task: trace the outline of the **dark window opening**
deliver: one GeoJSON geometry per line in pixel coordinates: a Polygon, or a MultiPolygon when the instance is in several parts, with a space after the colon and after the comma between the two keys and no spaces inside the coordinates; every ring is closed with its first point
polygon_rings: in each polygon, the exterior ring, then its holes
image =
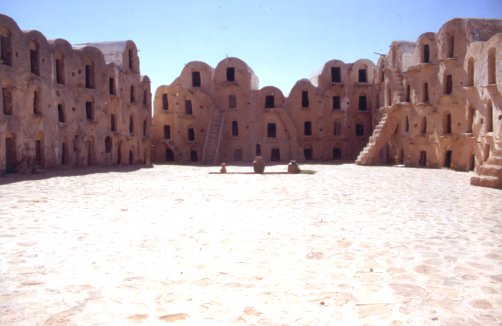
{"type": "Polygon", "coordinates": [[[147,105],[149,101],[149,96],[148,91],[149,90],[145,89],[143,91],[143,105],[147,105]]]}
{"type": "Polygon", "coordinates": [[[2,97],[3,113],[6,115],[12,115],[13,113],[13,104],[12,93],[11,88],[2,88],[2,97]]]}
{"type": "Polygon", "coordinates": [[[265,108],[274,108],[275,106],[275,99],[274,95],[267,95],[265,98],[265,108]]]}
{"type": "Polygon", "coordinates": [[[407,85],[406,88],[406,93],[405,100],[406,102],[410,102],[411,100],[411,89],[410,85],[407,85]]]}
{"type": "Polygon", "coordinates": [[[475,169],[476,164],[475,155],[473,154],[472,153],[471,157],[469,169],[470,171],[474,171],[475,169]]]}
{"type": "Polygon", "coordinates": [[[5,140],[5,152],[6,168],[6,172],[9,173],[13,173],[17,171],[17,154],[16,147],[15,138],[11,137],[7,137],[5,140]]]}
{"type": "Polygon", "coordinates": [[[367,101],[366,96],[359,96],[359,111],[366,111],[367,109],[367,101]]]}
{"type": "Polygon", "coordinates": [[[56,75],[56,82],[59,84],[63,84],[65,83],[64,72],[64,60],[62,59],[56,59],[55,63],[56,75]]]}
{"type": "Polygon", "coordinates": [[[256,144],[255,149],[255,154],[258,156],[262,154],[261,150],[261,146],[260,144],[256,144]]]}
{"type": "Polygon", "coordinates": [[[129,133],[132,134],[134,133],[134,120],[132,116],[131,115],[129,122],[129,133]]]}
{"type": "Polygon", "coordinates": [[[86,64],[85,67],[85,87],[91,89],[92,89],[95,87],[94,80],[94,66],[92,65],[86,64]]]}
{"type": "Polygon", "coordinates": [[[113,77],[110,77],[109,80],[109,94],[111,95],[115,95],[115,81],[113,77]]]}
{"type": "Polygon", "coordinates": [[[304,154],[305,160],[313,160],[313,152],[312,148],[305,148],[304,150],[304,154]]]}
{"type": "Polygon", "coordinates": [[[165,155],[165,160],[168,162],[173,162],[175,158],[174,157],[174,153],[172,149],[170,148],[166,148],[165,155]]]}
{"type": "Polygon", "coordinates": [[[426,167],[427,165],[427,152],[425,151],[420,151],[419,162],[419,166],[422,167],[426,167]]]}
{"type": "Polygon", "coordinates": [[[0,36],[0,63],[5,64],[11,66],[12,64],[12,40],[10,35],[6,37],[4,36],[0,36]]]}
{"type": "Polygon", "coordinates": [[[332,106],[333,110],[337,110],[341,109],[340,96],[333,96],[332,99],[332,106]]]}
{"type": "Polygon", "coordinates": [[[171,137],[171,130],[170,125],[164,125],[163,128],[163,138],[166,139],[170,139],[171,137]]]}
{"type": "Polygon", "coordinates": [[[342,152],[340,148],[333,148],[332,157],[333,155],[333,160],[341,160],[342,156],[342,152]]]}
{"type": "Polygon", "coordinates": [[[237,100],[236,95],[230,94],[228,97],[228,104],[229,108],[236,108],[237,106],[237,100]]]}
{"type": "Polygon", "coordinates": [[[130,103],[134,103],[135,101],[135,89],[133,85],[131,85],[130,88],[130,103]]]}
{"type": "Polygon", "coordinates": [[[276,124],[274,123],[268,123],[267,126],[267,137],[270,138],[276,138],[276,124]]]}
{"type": "Polygon", "coordinates": [[[271,161],[276,162],[277,162],[281,160],[280,157],[280,149],[276,148],[272,148],[274,149],[271,149],[271,161]]]}
{"type": "Polygon", "coordinates": [[[467,126],[466,125],[467,129],[466,131],[469,133],[472,133],[472,130],[474,118],[475,109],[472,107],[468,109],[467,126]]]}
{"type": "Polygon", "coordinates": [[[356,136],[364,136],[364,128],[363,124],[356,124],[355,129],[356,136]]]}
{"type": "Polygon", "coordinates": [[[493,108],[492,103],[493,102],[489,101],[487,106],[486,119],[486,128],[487,132],[493,132],[493,108]]]}
{"type": "Polygon", "coordinates": [[[107,136],[105,139],[105,151],[106,153],[110,153],[112,150],[112,140],[110,136],[107,136]]]}
{"type": "Polygon", "coordinates": [[[195,139],[195,132],[193,128],[188,128],[187,132],[187,136],[189,141],[194,141],[195,139]]]}
{"type": "Polygon", "coordinates": [[[39,90],[35,90],[33,94],[33,114],[38,115],[42,114],[41,109],[41,103],[40,92],[39,90]]]}
{"type": "Polygon", "coordinates": [[[168,95],[166,94],[162,94],[162,109],[165,111],[167,111],[169,107],[168,102],[168,95]]]}
{"type": "Polygon", "coordinates": [[[422,134],[426,134],[427,130],[427,118],[428,117],[424,116],[422,118],[421,128],[421,132],[422,134]]]}
{"type": "Polygon", "coordinates": [[[331,67],[331,82],[333,83],[337,83],[341,82],[341,68],[339,67],[331,67]]]}
{"type": "Polygon", "coordinates": [[[85,108],[86,116],[87,120],[93,120],[94,116],[93,107],[93,103],[89,101],[86,101],[85,104],[85,108]]]}
{"type": "Polygon", "coordinates": [[[30,69],[32,74],[38,75],[40,74],[39,67],[39,54],[38,49],[30,49],[30,69]]]}
{"type": "Polygon", "coordinates": [[[199,71],[193,71],[192,74],[192,87],[200,87],[201,85],[201,76],[199,71]]]}
{"type": "Polygon", "coordinates": [[[61,154],[61,164],[64,165],[68,164],[69,160],[69,156],[67,147],[66,143],[62,143],[61,154]]]}
{"type": "Polygon", "coordinates": [[[62,123],[66,122],[65,121],[65,116],[63,103],[62,105],[61,103],[57,105],[58,115],[58,121],[62,123]]]}
{"type": "Polygon", "coordinates": [[[407,115],[405,118],[405,132],[409,132],[409,119],[407,115]]]}
{"type": "Polygon", "coordinates": [[[496,50],[493,48],[489,50],[488,59],[488,84],[496,84],[496,50]]]}
{"type": "Polygon", "coordinates": [[[192,104],[191,100],[185,100],[185,114],[188,115],[192,115],[192,104]]]}
{"type": "Polygon", "coordinates": [[[467,86],[474,86],[474,60],[475,59],[471,58],[468,60],[467,79],[467,86]]]}
{"type": "Polygon", "coordinates": [[[196,150],[191,150],[190,153],[190,158],[191,162],[198,162],[198,154],[196,150]]]}
{"type": "Polygon", "coordinates": [[[129,164],[133,164],[134,162],[134,154],[132,150],[130,150],[129,153],[129,164]]]}
{"type": "Polygon", "coordinates": [[[452,93],[453,83],[452,79],[452,75],[447,75],[446,77],[445,94],[450,94],[452,93]]]}
{"type": "Polygon", "coordinates": [[[233,67],[227,67],[226,72],[226,80],[229,81],[235,81],[235,68],[233,67]]]}
{"type": "Polygon", "coordinates": [[[361,82],[367,82],[367,70],[365,69],[359,69],[358,76],[358,81],[361,82]]]}
{"type": "Polygon", "coordinates": [[[234,150],[234,161],[243,161],[243,153],[241,149],[238,149],[234,150]]]}
{"type": "Polygon", "coordinates": [[[304,135],[307,136],[311,136],[312,134],[312,126],[310,121],[305,121],[304,124],[304,135]]]}
{"type": "Polygon", "coordinates": [[[451,134],[452,130],[452,127],[451,114],[446,114],[444,124],[445,124],[444,127],[445,134],[451,134]]]}
{"type": "Polygon", "coordinates": [[[451,150],[447,150],[445,154],[444,167],[449,168],[451,168],[452,158],[452,152],[451,150]]]}
{"type": "Polygon", "coordinates": [[[35,162],[34,162],[36,166],[43,166],[42,142],[40,140],[36,140],[35,143],[35,162]]]}
{"type": "Polygon", "coordinates": [[[428,83],[424,83],[423,92],[423,102],[429,102],[429,94],[428,83]]]}
{"type": "Polygon", "coordinates": [[[232,126],[231,124],[232,132],[232,136],[238,136],[239,133],[238,128],[238,122],[236,121],[232,121],[232,126]]]}
{"type": "Polygon", "coordinates": [[[308,108],[309,106],[309,100],[308,91],[302,91],[302,93],[301,104],[303,108],[308,108]]]}
{"type": "Polygon", "coordinates": [[[422,63],[429,63],[430,59],[430,48],[428,44],[424,44],[426,45],[423,45],[423,56],[422,63]]]}
{"type": "Polygon", "coordinates": [[[116,130],[116,119],[114,114],[111,114],[110,123],[110,128],[112,132],[115,132],[116,130]]]}

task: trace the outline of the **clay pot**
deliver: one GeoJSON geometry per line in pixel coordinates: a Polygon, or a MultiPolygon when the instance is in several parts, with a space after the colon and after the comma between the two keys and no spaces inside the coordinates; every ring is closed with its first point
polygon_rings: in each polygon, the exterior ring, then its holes
{"type": "Polygon", "coordinates": [[[221,163],[221,166],[220,173],[225,173],[227,172],[226,167],[226,163],[221,163]]]}
{"type": "Polygon", "coordinates": [[[298,164],[295,160],[291,160],[288,165],[288,173],[297,174],[301,172],[298,164]]]}
{"type": "Polygon", "coordinates": [[[264,173],[265,165],[265,161],[263,157],[261,156],[256,156],[253,162],[253,168],[255,173],[259,173],[260,174],[264,173]]]}

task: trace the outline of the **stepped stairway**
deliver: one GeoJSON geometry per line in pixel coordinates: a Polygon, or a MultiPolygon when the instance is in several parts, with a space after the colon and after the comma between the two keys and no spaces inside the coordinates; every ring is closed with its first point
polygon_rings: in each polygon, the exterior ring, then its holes
{"type": "Polygon", "coordinates": [[[166,141],[166,142],[169,147],[173,152],[177,161],[182,162],[183,160],[183,152],[177,147],[172,139],[170,139],[166,141]]]}
{"type": "Polygon", "coordinates": [[[207,164],[217,164],[216,160],[218,159],[218,154],[222,136],[224,121],[225,111],[220,109],[219,110],[216,116],[212,118],[209,124],[208,132],[206,137],[204,149],[203,162],[207,164]]]}
{"type": "Polygon", "coordinates": [[[364,149],[360,152],[356,160],[356,164],[361,165],[374,165],[380,163],[380,157],[379,155],[380,151],[386,144],[394,134],[399,120],[397,119],[398,113],[396,110],[390,110],[384,114],[378,124],[375,128],[372,135],[364,149]]]}
{"type": "Polygon", "coordinates": [[[470,183],[473,185],[487,187],[502,189],[502,147],[498,147],[500,148],[494,150],[486,162],[479,167],[478,172],[477,170],[478,175],[471,177],[470,183]]]}

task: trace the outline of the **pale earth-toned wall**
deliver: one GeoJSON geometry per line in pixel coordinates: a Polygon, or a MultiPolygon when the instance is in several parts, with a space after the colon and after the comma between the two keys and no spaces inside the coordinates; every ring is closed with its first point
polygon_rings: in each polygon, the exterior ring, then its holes
{"type": "Polygon", "coordinates": [[[10,17],[0,15],[0,27],[2,58],[0,65],[0,104],[2,108],[0,115],[0,171],[31,171],[43,168],[58,168],[68,166],[108,165],[150,162],[151,91],[148,77],[140,75],[139,59],[135,43],[131,41],[77,45],[72,46],[65,40],[60,39],[48,41],[39,31],[22,31],[10,17]],[[115,120],[115,127],[112,131],[112,114],[115,120]],[[129,94],[134,87],[134,100],[129,94]],[[63,63],[56,69],[56,60],[63,63]],[[89,117],[86,110],[89,101],[89,117]],[[86,85],[86,75],[90,77],[86,85]],[[110,87],[115,90],[111,95],[110,87]],[[61,110],[64,117],[58,115],[61,110]]]}

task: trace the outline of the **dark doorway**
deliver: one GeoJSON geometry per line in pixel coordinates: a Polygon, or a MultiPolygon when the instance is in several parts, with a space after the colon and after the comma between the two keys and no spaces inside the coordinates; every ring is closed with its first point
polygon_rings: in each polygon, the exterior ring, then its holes
{"type": "Polygon", "coordinates": [[[312,148],[305,148],[304,150],[304,154],[305,160],[313,160],[313,152],[312,148]]]}
{"type": "Polygon", "coordinates": [[[451,150],[447,150],[445,154],[444,167],[451,168],[452,158],[452,152],[451,150]]]}
{"type": "Polygon", "coordinates": [[[35,165],[40,166],[44,165],[43,164],[42,153],[42,144],[40,140],[36,140],[35,143],[35,165]]]}
{"type": "Polygon", "coordinates": [[[271,161],[277,162],[275,161],[280,161],[280,149],[274,148],[271,151],[271,161]]]}
{"type": "Polygon", "coordinates": [[[333,160],[341,160],[342,156],[342,152],[340,148],[334,148],[333,151],[333,160]]]}
{"type": "Polygon", "coordinates": [[[171,148],[166,148],[165,156],[165,160],[168,162],[173,162],[174,160],[174,153],[171,148]]]}
{"type": "Polygon", "coordinates": [[[260,144],[256,144],[255,148],[255,152],[257,156],[260,156],[262,153],[261,149],[261,145],[260,144]]]}
{"type": "Polygon", "coordinates": [[[17,171],[17,161],[16,148],[15,139],[11,137],[7,137],[5,141],[6,147],[6,172],[9,173],[13,173],[17,171]]]}
{"type": "Polygon", "coordinates": [[[427,165],[427,155],[426,151],[420,151],[419,164],[420,167],[426,167],[427,165]]]}

